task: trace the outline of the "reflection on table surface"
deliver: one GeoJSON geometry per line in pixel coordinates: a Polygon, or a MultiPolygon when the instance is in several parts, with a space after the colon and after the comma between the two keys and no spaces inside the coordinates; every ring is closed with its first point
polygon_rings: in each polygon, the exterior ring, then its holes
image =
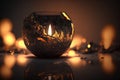
{"type": "Polygon", "coordinates": [[[37,58],[34,56],[30,54],[31,55],[23,55],[19,54],[11,55],[0,53],[0,80],[120,80],[120,57],[119,59],[120,55],[119,51],[114,53],[108,54],[97,53],[89,54],[80,54],[80,57],[62,57],[54,59],[41,59],[37,58]]]}

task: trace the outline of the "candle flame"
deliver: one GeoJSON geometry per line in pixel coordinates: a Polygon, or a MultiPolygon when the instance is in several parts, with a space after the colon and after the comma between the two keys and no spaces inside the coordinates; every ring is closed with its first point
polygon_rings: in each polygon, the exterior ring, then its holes
{"type": "Polygon", "coordinates": [[[52,30],[51,23],[48,28],[48,35],[52,36],[52,30]]]}

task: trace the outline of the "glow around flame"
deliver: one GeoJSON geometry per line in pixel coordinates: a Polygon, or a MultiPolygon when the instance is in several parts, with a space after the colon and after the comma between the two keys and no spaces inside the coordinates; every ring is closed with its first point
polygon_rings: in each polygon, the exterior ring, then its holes
{"type": "Polygon", "coordinates": [[[69,50],[67,56],[72,57],[79,56],[74,50],[69,50]]]}
{"type": "Polygon", "coordinates": [[[52,29],[51,24],[49,24],[48,31],[48,35],[51,36],[52,36],[52,29]]]}
{"type": "Polygon", "coordinates": [[[102,45],[103,45],[105,49],[107,49],[111,46],[113,41],[115,37],[115,30],[113,26],[112,25],[109,25],[105,26],[105,27],[102,32],[102,45]]]}
{"type": "Polygon", "coordinates": [[[16,38],[15,40],[15,35],[12,33],[10,32],[6,34],[3,36],[3,41],[6,46],[9,47],[13,45],[14,45],[16,38]]]}
{"type": "Polygon", "coordinates": [[[76,47],[80,47],[81,43],[85,43],[86,41],[86,39],[78,35],[75,35],[70,46],[70,48],[76,47]]]}
{"type": "Polygon", "coordinates": [[[26,47],[22,38],[18,38],[16,41],[15,46],[18,48],[22,49],[26,49],[26,47]]]}

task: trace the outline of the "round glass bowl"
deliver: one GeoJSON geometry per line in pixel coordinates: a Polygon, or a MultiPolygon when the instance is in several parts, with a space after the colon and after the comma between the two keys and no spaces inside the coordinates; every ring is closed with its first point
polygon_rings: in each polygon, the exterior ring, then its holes
{"type": "Polygon", "coordinates": [[[48,58],[58,57],[64,53],[69,47],[71,43],[73,36],[74,32],[74,28],[71,20],[68,15],[64,12],[57,13],[55,12],[34,12],[29,15],[29,16],[24,19],[23,34],[24,41],[26,46],[32,53],[38,57],[50,57],[48,58]]]}

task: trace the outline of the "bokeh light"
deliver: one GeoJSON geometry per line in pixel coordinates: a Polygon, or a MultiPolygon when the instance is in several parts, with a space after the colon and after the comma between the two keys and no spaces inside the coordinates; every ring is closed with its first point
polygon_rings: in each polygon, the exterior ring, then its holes
{"type": "Polygon", "coordinates": [[[108,74],[109,74],[113,73],[115,69],[115,65],[113,64],[112,57],[110,54],[101,54],[100,52],[99,57],[99,59],[102,64],[102,67],[104,71],[108,74]],[[101,59],[102,56],[103,59],[101,59]]]}
{"type": "Polygon", "coordinates": [[[17,61],[18,65],[22,66],[26,66],[25,65],[27,62],[27,57],[26,59],[25,55],[21,55],[23,54],[17,56],[17,61]]]}
{"type": "Polygon", "coordinates": [[[3,36],[3,41],[6,46],[9,47],[13,45],[14,45],[14,44],[16,40],[15,35],[12,33],[10,32],[8,33],[3,36]]]}
{"type": "Polygon", "coordinates": [[[10,68],[12,68],[15,64],[15,62],[16,60],[14,55],[5,55],[4,60],[4,65],[10,68]]]}
{"type": "Polygon", "coordinates": [[[20,49],[26,49],[26,46],[25,46],[23,38],[18,38],[15,43],[15,46],[20,49]]]}
{"type": "Polygon", "coordinates": [[[86,39],[78,35],[75,35],[73,38],[72,42],[70,46],[70,48],[76,47],[80,47],[81,44],[86,42],[86,39]]]}
{"type": "Polygon", "coordinates": [[[0,23],[0,35],[2,36],[6,36],[4,35],[12,30],[12,24],[10,20],[8,19],[3,19],[0,23]]]}
{"type": "Polygon", "coordinates": [[[115,35],[116,33],[115,29],[113,25],[108,25],[103,28],[101,36],[102,36],[102,45],[103,45],[105,49],[107,49],[111,46],[114,39],[115,39],[115,35]]]}

